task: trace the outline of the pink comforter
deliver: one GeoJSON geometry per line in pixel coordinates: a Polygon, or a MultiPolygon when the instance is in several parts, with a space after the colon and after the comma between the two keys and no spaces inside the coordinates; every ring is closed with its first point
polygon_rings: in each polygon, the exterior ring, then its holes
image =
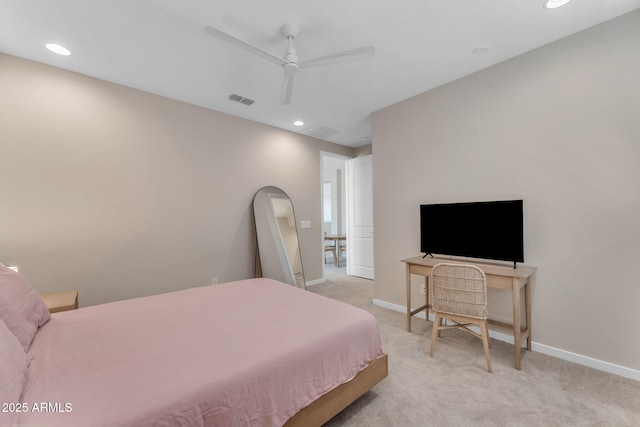
{"type": "Polygon", "coordinates": [[[22,400],[31,410],[20,415],[19,426],[212,426],[281,425],[297,412],[323,394],[350,379],[382,352],[376,320],[363,310],[268,279],[252,279],[90,307],[57,314],[38,332],[29,353],[32,359],[22,400]],[[34,404],[46,409],[40,412],[32,410],[34,404]]]}

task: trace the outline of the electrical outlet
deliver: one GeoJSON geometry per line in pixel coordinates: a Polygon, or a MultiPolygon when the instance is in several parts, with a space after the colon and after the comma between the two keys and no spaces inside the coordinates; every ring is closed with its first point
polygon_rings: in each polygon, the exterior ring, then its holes
{"type": "Polygon", "coordinates": [[[217,277],[213,277],[211,280],[211,285],[215,285],[218,284],[218,279],[217,277]]]}
{"type": "Polygon", "coordinates": [[[426,294],[426,284],[423,284],[421,288],[421,292],[422,294],[426,294]]]}

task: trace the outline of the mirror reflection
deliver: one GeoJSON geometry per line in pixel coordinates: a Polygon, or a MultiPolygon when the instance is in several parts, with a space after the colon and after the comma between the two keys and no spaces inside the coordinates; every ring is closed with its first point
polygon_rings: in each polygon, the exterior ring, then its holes
{"type": "Polygon", "coordinates": [[[278,280],[305,289],[305,281],[300,251],[294,211],[292,202],[284,191],[276,187],[264,187],[257,192],[254,198],[253,205],[258,247],[258,253],[262,276],[278,280]]]}

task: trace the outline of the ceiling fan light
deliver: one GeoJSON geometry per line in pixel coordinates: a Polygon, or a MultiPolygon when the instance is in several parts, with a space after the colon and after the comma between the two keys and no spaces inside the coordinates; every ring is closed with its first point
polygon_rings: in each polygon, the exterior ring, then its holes
{"type": "Polygon", "coordinates": [[[66,48],[60,45],[53,43],[48,43],[44,46],[46,46],[46,48],[55,53],[61,55],[66,56],[70,55],[71,52],[66,48]]]}
{"type": "Polygon", "coordinates": [[[566,4],[572,0],[545,0],[544,4],[544,8],[549,9],[554,9],[562,6],[566,4]]]}

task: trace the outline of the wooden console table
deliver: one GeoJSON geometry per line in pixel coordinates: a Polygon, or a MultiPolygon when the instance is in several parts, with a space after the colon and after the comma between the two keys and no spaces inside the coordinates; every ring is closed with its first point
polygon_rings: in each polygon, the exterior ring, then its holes
{"type": "Polygon", "coordinates": [[[440,258],[424,257],[420,256],[402,260],[406,265],[407,326],[407,331],[411,332],[411,317],[425,309],[427,321],[429,317],[429,279],[432,267],[439,263],[446,263],[469,264],[479,267],[486,275],[487,287],[512,291],[513,311],[513,324],[510,324],[489,319],[488,323],[513,329],[515,353],[515,368],[520,370],[521,350],[522,343],[526,338],[527,350],[531,351],[531,299],[530,278],[536,272],[536,267],[520,266],[515,269],[509,266],[487,263],[470,262],[440,258]],[[411,274],[421,275],[425,277],[425,305],[415,309],[411,310],[411,274]],[[525,325],[521,325],[521,315],[522,305],[520,291],[524,286],[524,303],[525,325]]]}

